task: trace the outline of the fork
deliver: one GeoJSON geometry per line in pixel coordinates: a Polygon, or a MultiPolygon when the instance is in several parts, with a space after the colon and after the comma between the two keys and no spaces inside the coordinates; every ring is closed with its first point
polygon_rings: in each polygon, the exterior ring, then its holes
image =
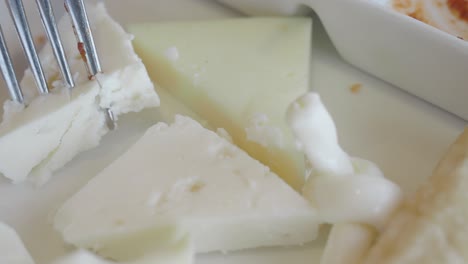
{"type": "MultiPolygon", "coordinates": [[[[97,74],[102,72],[100,63],[83,0],[64,0],[64,6],[71,19],[73,28],[77,41],[77,48],[85,64],[90,80],[95,79],[97,74]]],[[[40,95],[46,95],[50,92],[33,40],[26,15],[22,0],[5,0],[14,23],[17,34],[33,75],[38,90],[40,95]]],[[[63,47],[50,0],[36,0],[42,23],[48,39],[50,43],[64,82],[69,89],[72,89],[75,85],[71,71],[63,47]]],[[[2,29],[0,24],[0,69],[6,83],[11,100],[24,104],[23,94],[14,70],[13,65],[3,33],[2,29]]],[[[106,114],[106,123],[111,130],[115,127],[115,121],[112,112],[108,109],[104,109],[106,114]]]]}

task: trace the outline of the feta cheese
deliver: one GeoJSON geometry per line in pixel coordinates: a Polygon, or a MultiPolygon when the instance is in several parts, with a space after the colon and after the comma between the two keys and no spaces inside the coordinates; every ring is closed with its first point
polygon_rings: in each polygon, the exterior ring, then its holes
{"type": "Polygon", "coordinates": [[[10,227],[4,223],[0,222],[0,263],[5,264],[34,264],[34,262],[17,233],[10,227]]]}
{"type": "Polygon", "coordinates": [[[118,260],[145,248],[150,248],[149,243],[155,243],[177,233],[167,230],[182,230],[178,232],[188,232],[192,239],[197,252],[226,251],[267,246],[302,244],[315,239],[318,223],[315,212],[306,200],[265,166],[253,159],[233,144],[187,117],[177,116],[173,125],[159,123],[149,129],[143,137],[124,154],[95,177],[64,204],[55,216],[54,225],[62,234],[66,241],[80,247],[92,248],[101,254],[118,260]]]}
{"type": "MultiPolygon", "coordinates": [[[[159,105],[159,99],[143,64],[133,50],[130,36],[108,14],[103,4],[88,5],[88,13],[94,32],[95,40],[104,72],[97,76],[98,81],[89,81],[83,62],[76,47],[76,40],[68,17],[61,18],[59,25],[62,39],[72,71],[77,75],[76,86],[71,92],[62,84],[54,88],[48,96],[38,96],[31,71],[27,69],[21,84],[28,106],[24,108],[19,107],[8,101],[5,104],[3,121],[0,125],[0,173],[15,183],[24,182],[27,178],[38,185],[47,181],[52,173],[63,166],[79,153],[98,145],[101,137],[107,133],[104,109],[110,109],[117,119],[119,115],[129,112],[137,112],[145,108],[159,105]]],[[[57,78],[61,76],[49,43],[39,54],[50,88],[52,83],[57,86],[57,78]]]]}
{"type": "Polygon", "coordinates": [[[343,151],[338,142],[336,128],[332,118],[316,93],[310,92],[300,97],[289,106],[287,113],[287,120],[299,144],[306,155],[311,167],[311,174],[303,188],[303,193],[316,208],[321,219],[326,222],[336,224],[333,228],[326,247],[321,264],[341,264],[345,259],[347,263],[361,263],[361,259],[365,255],[378,231],[382,229],[390,216],[396,211],[402,200],[402,193],[398,186],[385,178],[379,168],[370,161],[351,157],[343,151]],[[354,241],[348,244],[347,241],[354,241]]]}
{"type": "Polygon", "coordinates": [[[284,114],[290,102],[309,89],[309,69],[311,38],[311,18],[240,18],[215,21],[201,21],[162,23],[151,23],[130,25],[128,30],[135,35],[135,49],[142,57],[154,81],[163,88],[167,90],[196,113],[207,120],[212,128],[223,127],[232,137],[234,142],[253,157],[268,166],[294,188],[299,189],[304,182],[304,155],[295,148],[293,137],[284,120],[284,114]],[[255,120],[258,113],[268,117],[268,122],[263,126],[256,126],[255,120]],[[175,53],[173,47],[177,47],[177,57],[175,53]]]}
{"type": "Polygon", "coordinates": [[[336,128],[333,120],[323,104],[318,94],[311,92],[302,96],[292,103],[287,112],[287,120],[301,145],[312,167],[312,172],[303,189],[304,196],[308,198],[317,208],[323,220],[329,223],[360,223],[370,225],[380,229],[399,204],[402,196],[400,188],[395,184],[384,177],[378,166],[369,161],[357,158],[352,158],[342,150],[338,142],[336,128]]]}

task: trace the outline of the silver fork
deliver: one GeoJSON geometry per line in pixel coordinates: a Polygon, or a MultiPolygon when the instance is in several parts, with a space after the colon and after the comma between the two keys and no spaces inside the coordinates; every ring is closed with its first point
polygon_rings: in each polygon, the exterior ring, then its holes
{"type": "MultiPolygon", "coordinates": [[[[70,16],[73,28],[77,41],[77,48],[85,63],[88,73],[90,79],[95,79],[96,75],[101,72],[101,67],[83,0],[65,0],[64,5],[65,9],[70,16]]],[[[17,33],[35,80],[40,95],[45,95],[49,93],[49,89],[42,68],[33,40],[23,5],[22,0],[5,0],[9,9],[17,33]]],[[[62,44],[60,36],[55,19],[50,0],[36,0],[36,2],[46,34],[51,46],[63,79],[68,88],[72,89],[75,85],[62,44]]],[[[22,92],[16,76],[3,33],[0,24],[0,68],[12,100],[23,104],[24,100],[22,92]]],[[[109,109],[105,109],[107,120],[107,124],[112,130],[115,126],[115,121],[112,113],[109,109]]]]}

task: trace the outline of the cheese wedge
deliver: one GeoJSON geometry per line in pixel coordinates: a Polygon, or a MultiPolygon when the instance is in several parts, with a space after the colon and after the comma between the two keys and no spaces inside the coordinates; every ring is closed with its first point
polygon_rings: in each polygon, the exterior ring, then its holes
{"type": "Polygon", "coordinates": [[[376,244],[371,250],[365,263],[372,264],[376,263],[383,264],[415,264],[423,263],[428,264],[435,263],[468,263],[468,203],[468,127],[462,134],[450,148],[447,153],[437,166],[432,176],[426,184],[419,189],[413,199],[406,201],[401,208],[391,220],[376,244]]]}
{"type": "Polygon", "coordinates": [[[51,264],[124,264],[192,264],[194,259],[194,254],[192,245],[187,237],[174,244],[163,247],[156,251],[144,256],[138,257],[137,259],[124,262],[116,262],[104,259],[86,250],[81,249],[57,260],[51,264]]]}
{"type": "Polygon", "coordinates": [[[35,264],[29,253],[25,247],[21,239],[15,231],[15,230],[4,223],[0,222],[0,263],[5,264],[35,264]]]}
{"type": "Polygon", "coordinates": [[[102,136],[108,132],[104,109],[110,109],[117,119],[119,115],[129,112],[137,112],[146,107],[153,107],[159,105],[159,99],[143,64],[133,50],[131,36],[124,31],[121,26],[110,17],[102,3],[96,5],[88,4],[88,12],[104,72],[97,77],[103,89],[100,88],[98,82],[89,80],[82,60],[77,49],[76,40],[68,17],[62,18],[59,23],[63,44],[66,51],[71,69],[75,76],[76,87],[70,92],[60,79],[59,70],[49,44],[44,47],[39,54],[52,94],[38,97],[32,71],[27,70],[21,84],[28,106],[25,108],[8,101],[4,104],[5,111],[3,121],[0,125],[0,173],[16,183],[29,179],[37,184],[41,184],[47,181],[52,173],[68,162],[79,153],[98,145],[102,136]]]}
{"type": "Polygon", "coordinates": [[[308,90],[309,62],[310,58],[311,22],[310,18],[242,18],[214,21],[136,24],[129,26],[129,31],[135,35],[134,45],[137,52],[142,57],[151,77],[157,84],[166,89],[207,121],[213,127],[223,127],[231,134],[235,143],[255,158],[268,166],[294,188],[299,189],[304,181],[305,168],[303,154],[296,150],[292,135],[284,121],[284,116],[289,103],[308,90]]]}
{"type": "Polygon", "coordinates": [[[299,194],[266,167],[250,157],[244,152],[224,138],[207,129],[188,117],[176,116],[175,121],[172,125],[160,123],[150,128],[141,139],[124,154],[95,177],[65,203],[56,214],[54,224],[66,241],[79,247],[92,248],[102,255],[119,260],[142,254],[142,251],[150,251],[158,242],[177,237],[177,232],[188,233],[192,238],[197,252],[226,251],[267,246],[302,244],[315,239],[318,223],[315,211],[299,194]]]}

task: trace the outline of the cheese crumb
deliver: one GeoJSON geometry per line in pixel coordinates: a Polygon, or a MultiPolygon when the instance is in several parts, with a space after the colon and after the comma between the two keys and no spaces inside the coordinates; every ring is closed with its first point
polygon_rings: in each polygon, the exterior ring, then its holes
{"type": "Polygon", "coordinates": [[[170,61],[174,62],[178,60],[179,58],[179,52],[177,48],[173,46],[172,46],[165,51],[165,55],[170,61]]]}
{"type": "Polygon", "coordinates": [[[267,115],[262,113],[254,113],[249,120],[249,126],[245,128],[245,132],[248,140],[259,144],[265,147],[272,146],[278,147],[279,148],[283,148],[284,144],[283,134],[280,128],[269,124],[270,123],[269,119],[267,115]]]}

